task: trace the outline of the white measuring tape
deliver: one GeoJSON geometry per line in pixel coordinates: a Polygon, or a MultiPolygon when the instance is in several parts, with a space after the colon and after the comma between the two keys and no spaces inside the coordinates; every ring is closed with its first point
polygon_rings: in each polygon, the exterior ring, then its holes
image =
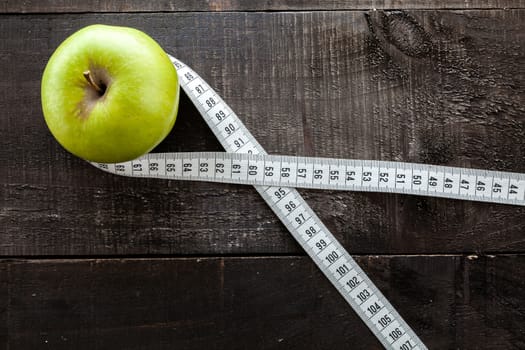
{"type": "MultiPolygon", "coordinates": [[[[94,164],[99,168],[117,174],[127,176],[243,184],[257,186],[288,187],[339,190],[386,192],[410,194],[519,205],[525,205],[525,174],[409,163],[285,156],[277,156],[256,154],[215,152],[192,152],[190,153],[175,153],[149,154],[127,163],[111,164],[94,164]]],[[[236,130],[239,126],[231,122],[227,122],[225,128],[220,121],[216,126],[222,130],[236,130]]],[[[233,131],[227,132],[235,138],[233,131]]]]}
{"type": "Polygon", "coordinates": [[[332,159],[268,155],[236,115],[209,85],[190,68],[178,60],[169,56],[177,69],[180,84],[227,152],[171,153],[149,154],[129,162],[114,164],[91,163],[97,167],[118,175],[200,181],[235,183],[253,185],[303,248],[351,306],[385,348],[398,350],[423,349],[427,348],[389,302],[310,208],[294,187],[339,190],[390,192],[432,196],[520,205],[525,205],[525,174],[395,162],[332,159]]]}

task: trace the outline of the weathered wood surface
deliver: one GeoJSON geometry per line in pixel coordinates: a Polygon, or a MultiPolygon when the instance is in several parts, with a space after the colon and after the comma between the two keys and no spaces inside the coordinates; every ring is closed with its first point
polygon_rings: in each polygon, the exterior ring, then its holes
{"type": "Polygon", "coordinates": [[[445,0],[441,1],[429,0],[348,0],[325,1],[321,0],[287,0],[283,1],[273,0],[200,0],[196,1],[186,0],[153,1],[133,0],[114,0],[110,1],[94,0],[46,0],[20,1],[0,0],[0,12],[17,13],[40,13],[109,12],[159,12],[208,11],[297,11],[320,10],[349,10],[390,9],[500,9],[525,8],[525,0],[445,0]]]}
{"type": "MultiPolygon", "coordinates": [[[[151,34],[169,51],[192,66],[226,99],[269,153],[420,162],[525,172],[525,115],[524,111],[525,11],[459,11],[264,13],[224,13],[33,15],[13,15],[0,17],[0,75],[2,116],[0,126],[0,254],[11,256],[44,255],[199,254],[302,253],[297,245],[252,188],[239,186],[123,178],[105,174],[63,151],[45,127],[40,106],[40,76],[48,58],[58,44],[77,28],[96,22],[135,26],[151,34]]],[[[525,247],[525,208],[400,195],[302,191],[320,217],[352,253],[373,254],[467,252],[522,252],[525,247]]],[[[176,126],[159,150],[221,150],[218,143],[185,97],[176,126]]]]}
{"type": "MultiPolygon", "coordinates": [[[[9,349],[246,349],[333,349],[337,347],[355,349],[378,349],[382,348],[350,308],[306,257],[276,257],[268,258],[141,259],[109,260],[46,260],[0,261],[0,296],[0,311],[7,308],[9,312],[0,317],[0,348],[9,349]]],[[[430,349],[521,349],[525,347],[525,305],[523,296],[525,257],[511,255],[473,259],[462,256],[404,256],[360,257],[358,261],[402,312],[430,349]],[[521,280],[516,278],[516,271],[520,271],[521,280]]]]}
{"type": "MultiPolygon", "coordinates": [[[[63,151],[46,129],[40,109],[40,76],[48,58],[59,43],[79,27],[97,22],[140,27],[159,41],[164,48],[195,68],[226,99],[269,153],[408,161],[525,172],[525,10],[397,11],[328,11],[296,13],[292,10],[382,8],[524,8],[523,1],[387,1],[319,2],[215,1],[210,3],[179,1],[126,1],[0,1],[0,11],[37,13],[33,15],[0,15],[0,259],[0,348],[111,349],[281,349],[380,349],[379,344],[307,257],[296,256],[304,254],[252,188],[242,186],[121,178],[100,172],[63,151]],[[72,12],[163,11],[175,13],[72,14],[72,12]],[[289,10],[288,12],[220,12],[289,10]]],[[[352,254],[382,254],[356,258],[431,349],[525,349],[525,254],[525,208],[387,194],[302,191],[312,207],[352,254]]],[[[222,149],[184,96],[176,127],[158,151],[194,151],[222,149]]]]}

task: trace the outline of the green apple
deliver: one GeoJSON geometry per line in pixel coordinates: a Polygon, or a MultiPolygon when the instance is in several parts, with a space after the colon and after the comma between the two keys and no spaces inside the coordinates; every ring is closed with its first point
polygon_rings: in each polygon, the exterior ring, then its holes
{"type": "Polygon", "coordinates": [[[65,149],[77,156],[90,161],[106,163],[124,162],[138,157],[150,151],[164,139],[173,127],[177,114],[179,98],[179,85],[176,71],[168,56],[154,40],[143,32],[132,28],[102,25],[91,25],[80,30],[69,37],[58,47],[49,60],[42,77],[41,92],[42,106],[45,120],[52,134],[65,149]]]}

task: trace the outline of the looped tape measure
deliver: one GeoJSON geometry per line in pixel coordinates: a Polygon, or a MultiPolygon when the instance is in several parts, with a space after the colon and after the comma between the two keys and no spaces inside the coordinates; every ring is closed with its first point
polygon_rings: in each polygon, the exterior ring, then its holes
{"type": "Polygon", "coordinates": [[[396,162],[335,159],[268,155],[236,115],[202,78],[184,63],[170,56],[171,60],[176,68],[181,86],[227,152],[169,153],[149,154],[129,162],[114,164],[91,163],[96,167],[115,174],[129,176],[232,183],[253,185],[303,248],[386,349],[406,350],[428,349],[389,302],[326,227],[294,188],[390,192],[519,205],[525,205],[525,174],[396,162]]]}

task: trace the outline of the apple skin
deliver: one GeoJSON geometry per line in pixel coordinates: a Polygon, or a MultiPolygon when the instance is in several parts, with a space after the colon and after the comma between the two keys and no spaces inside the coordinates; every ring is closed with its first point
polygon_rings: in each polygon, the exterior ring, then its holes
{"type": "Polygon", "coordinates": [[[73,154],[88,161],[104,163],[114,163],[132,160],[150,151],[166,137],[174,125],[177,115],[179,99],[179,87],[177,73],[167,54],[163,50],[152,38],[140,31],[132,28],[103,25],[96,24],[86,27],[73,34],[58,47],[49,60],[43,74],[41,86],[41,101],[46,124],[53,135],[64,148],[73,154]],[[94,85],[84,76],[88,70],[94,85]]]}

